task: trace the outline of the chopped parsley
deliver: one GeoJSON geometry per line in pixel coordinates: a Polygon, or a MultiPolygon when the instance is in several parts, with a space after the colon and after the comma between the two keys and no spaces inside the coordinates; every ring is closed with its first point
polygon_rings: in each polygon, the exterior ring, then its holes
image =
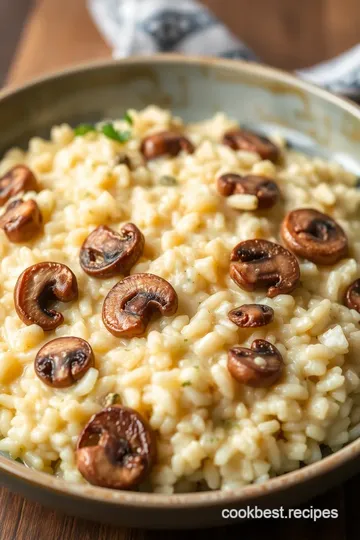
{"type": "Polygon", "coordinates": [[[229,419],[225,419],[223,422],[223,427],[226,429],[231,429],[235,424],[234,420],[229,419]]]}
{"type": "Polygon", "coordinates": [[[128,110],[125,114],[123,119],[131,126],[133,125],[133,119],[130,114],[128,110]]]}
{"type": "Polygon", "coordinates": [[[105,398],[104,402],[104,406],[107,407],[111,406],[112,405],[120,403],[120,395],[116,393],[109,393],[105,398]]]}
{"type": "Polygon", "coordinates": [[[118,142],[122,143],[126,142],[130,139],[131,135],[131,131],[119,131],[114,128],[113,124],[109,123],[108,124],[104,124],[101,128],[101,132],[107,137],[118,142]]]}
{"type": "Polygon", "coordinates": [[[219,441],[219,438],[215,436],[211,436],[209,440],[210,444],[213,444],[219,441]]]}
{"type": "Polygon", "coordinates": [[[117,131],[112,123],[108,123],[104,124],[98,129],[92,124],[84,124],[77,125],[74,129],[75,136],[83,136],[91,132],[100,132],[107,137],[118,142],[123,143],[127,142],[131,136],[131,131],[117,131]]]}
{"type": "Polygon", "coordinates": [[[191,386],[191,381],[187,380],[189,381],[184,381],[182,384],[183,387],[190,386],[191,386]]]}
{"type": "Polygon", "coordinates": [[[168,175],[164,175],[160,177],[159,182],[161,185],[168,186],[173,186],[178,185],[178,183],[177,179],[172,176],[168,175]]]}
{"type": "Polygon", "coordinates": [[[89,124],[83,123],[85,124],[81,124],[74,128],[75,137],[76,136],[83,136],[90,132],[95,132],[96,130],[95,126],[91,124],[89,124]]]}

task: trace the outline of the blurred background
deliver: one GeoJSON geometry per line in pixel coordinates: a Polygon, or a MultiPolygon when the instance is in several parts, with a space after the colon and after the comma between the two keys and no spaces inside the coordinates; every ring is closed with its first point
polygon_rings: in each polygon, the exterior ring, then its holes
{"type": "MultiPolygon", "coordinates": [[[[357,44],[360,40],[360,0],[202,0],[204,4],[239,37],[252,48],[263,62],[286,69],[302,68],[330,58],[357,44]]],[[[0,85],[7,83],[18,84],[42,73],[87,60],[110,57],[111,51],[101,36],[87,11],[86,0],[0,0],[0,85]]],[[[175,0],[168,0],[170,6],[175,0]]]]}

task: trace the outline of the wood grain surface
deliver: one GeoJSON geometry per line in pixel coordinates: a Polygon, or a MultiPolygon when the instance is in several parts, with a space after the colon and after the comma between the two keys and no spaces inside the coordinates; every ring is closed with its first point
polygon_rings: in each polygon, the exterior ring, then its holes
{"type": "MultiPolygon", "coordinates": [[[[264,537],[268,540],[317,540],[320,536],[330,540],[358,540],[360,536],[360,519],[358,507],[359,475],[342,486],[306,503],[303,507],[338,509],[339,518],[335,520],[320,520],[315,523],[309,520],[253,521],[224,529],[182,532],[170,531],[146,531],[115,528],[61,515],[9,492],[4,488],[0,489],[0,540],[46,540],[50,538],[72,540],[180,540],[185,536],[190,540],[206,535],[209,540],[214,540],[264,537]]],[[[360,0],[240,0],[203,0],[209,7],[267,63],[287,69],[303,67],[331,57],[360,41],[360,0]]],[[[83,61],[109,57],[111,53],[91,21],[85,6],[85,0],[0,0],[0,85],[4,78],[17,43],[18,47],[7,80],[8,84],[15,85],[40,74],[83,61]]]]}
{"type": "Polygon", "coordinates": [[[15,49],[28,12],[31,6],[32,2],[31,0],[17,0],[13,1],[9,0],[0,0],[0,86],[2,85],[5,79],[6,73],[15,52],[15,49]]]}

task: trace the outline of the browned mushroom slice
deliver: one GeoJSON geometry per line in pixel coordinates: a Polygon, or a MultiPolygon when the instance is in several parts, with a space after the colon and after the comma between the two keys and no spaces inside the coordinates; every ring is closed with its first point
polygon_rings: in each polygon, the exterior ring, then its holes
{"type": "Polygon", "coordinates": [[[77,467],[85,479],[92,484],[99,486],[116,489],[130,489],[136,487],[146,477],[150,470],[156,454],[156,444],[153,432],[141,415],[134,410],[121,406],[111,406],[94,415],[84,429],[79,438],[76,453],[77,467]]]}
{"type": "Polygon", "coordinates": [[[23,201],[21,198],[12,202],[8,205],[4,214],[0,218],[0,228],[2,228],[10,241],[14,243],[27,242],[37,235],[42,226],[42,215],[38,206],[34,200],[23,201]]]}
{"type": "Polygon", "coordinates": [[[178,155],[182,150],[190,154],[194,152],[194,146],[186,137],[178,133],[169,131],[165,131],[157,133],[148,136],[143,140],[140,149],[145,159],[150,160],[166,155],[174,157],[178,155]]]}
{"type": "Polygon", "coordinates": [[[62,337],[53,340],[44,345],[39,351],[36,356],[34,366],[36,374],[42,382],[49,386],[57,388],[64,388],[70,386],[83,377],[90,367],[94,366],[94,355],[91,347],[89,343],[81,338],[73,337],[62,337]]]}
{"type": "Polygon", "coordinates": [[[38,191],[38,186],[36,178],[30,169],[24,165],[18,165],[9,170],[5,175],[0,178],[0,206],[4,205],[10,198],[21,192],[32,191],[38,191]]]}
{"type": "Polygon", "coordinates": [[[102,314],[104,325],[114,336],[130,338],[144,334],[153,311],[158,310],[162,315],[169,316],[173,315],[177,311],[178,303],[177,295],[174,289],[167,281],[156,275],[144,273],[139,273],[126,277],[111,289],[104,301],[102,314]]]}
{"type": "Polygon", "coordinates": [[[258,288],[268,287],[267,296],[274,297],[280,294],[289,294],[296,286],[300,277],[300,270],[296,257],[285,248],[275,243],[265,240],[256,239],[254,240],[249,240],[239,243],[233,250],[231,256],[230,275],[234,282],[242,288],[248,291],[253,291],[258,288]]]}
{"type": "Polygon", "coordinates": [[[34,265],[24,270],[18,279],[14,291],[14,302],[16,311],[19,317],[26,325],[37,324],[45,330],[52,330],[58,326],[63,322],[63,314],[50,308],[51,304],[57,301],[64,302],[69,302],[76,299],[78,295],[78,290],[76,277],[70,269],[65,265],[53,262],[43,262],[34,265]]]}
{"type": "Polygon", "coordinates": [[[132,267],[142,255],[144,247],[144,237],[138,228],[133,223],[128,223],[122,227],[120,234],[105,226],[99,226],[89,235],[83,244],[80,253],[80,263],[82,268],[88,275],[99,278],[128,273],[132,267]]]}
{"type": "Polygon", "coordinates": [[[288,213],[282,223],[281,229],[281,233],[283,240],[287,247],[297,255],[318,264],[325,265],[332,265],[348,255],[348,245],[347,238],[343,230],[331,217],[316,210],[310,209],[299,209],[288,213]]]}
{"type": "Polygon", "coordinates": [[[227,365],[230,373],[238,382],[254,387],[268,387],[275,383],[280,378],[283,368],[283,361],[282,356],[276,347],[266,340],[258,339],[253,342],[250,349],[245,347],[235,346],[230,349],[228,353],[228,361],[227,365]]]}
{"type": "Polygon", "coordinates": [[[246,194],[255,195],[258,200],[258,209],[268,209],[274,206],[279,198],[280,192],[278,187],[274,180],[263,176],[253,175],[241,176],[237,174],[229,173],[219,177],[217,181],[217,188],[220,194],[227,197],[233,194],[246,194]]]}
{"type": "Polygon", "coordinates": [[[237,325],[237,326],[245,328],[251,328],[264,326],[271,323],[274,318],[274,310],[270,307],[265,305],[257,304],[245,304],[241,306],[230,311],[228,314],[229,319],[237,325]]]}
{"type": "Polygon", "coordinates": [[[234,129],[225,133],[222,140],[223,144],[229,146],[234,150],[244,150],[258,153],[262,159],[266,159],[276,163],[280,156],[280,152],[277,146],[265,137],[246,130],[234,129]]]}
{"type": "Polygon", "coordinates": [[[345,294],[344,300],[344,304],[350,309],[353,309],[360,313],[360,279],[357,279],[349,286],[345,294]]]}

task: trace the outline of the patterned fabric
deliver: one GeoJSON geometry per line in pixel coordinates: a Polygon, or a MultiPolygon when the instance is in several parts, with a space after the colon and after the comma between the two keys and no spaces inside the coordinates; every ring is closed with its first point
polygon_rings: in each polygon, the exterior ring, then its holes
{"type": "Polygon", "coordinates": [[[188,54],[211,55],[256,60],[256,56],[239,40],[206,8],[195,0],[88,0],[90,12],[105,38],[113,48],[115,57],[123,57],[135,54],[153,54],[159,52],[177,52],[188,54]]]}
{"type": "Polygon", "coordinates": [[[314,67],[307,70],[301,70],[297,73],[301,76],[314,83],[325,87],[332,91],[344,94],[352,98],[360,99],[360,44],[352,49],[329,61],[314,67]]]}
{"type": "MultiPolygon", "coordinates": [[[[237,38],[202,4],[195,0],[88,0],[89,9],[100,30],[114,51],[114,57],[122,57],[138,54],[148,55],[160,52],[176,52],[199,55],[218,56],[256,61],[258,60],[253,51],[237,38]]],[[[332,60],[308,69],[296,72],[303,78],[334,91],[353,97],[360,97],[360,44],[349,51],[332,60]]]]}

